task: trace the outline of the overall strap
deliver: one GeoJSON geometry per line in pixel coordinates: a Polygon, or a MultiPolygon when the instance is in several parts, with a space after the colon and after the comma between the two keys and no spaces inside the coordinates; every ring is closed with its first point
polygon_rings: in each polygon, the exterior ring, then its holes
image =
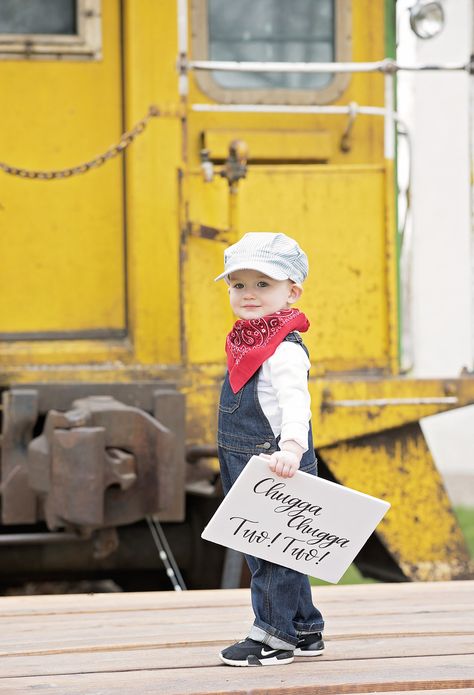
{"type": "Polygon", "coordinates": [[[301,337],[299,333],[295,331],[294,331],[290,333],[285,337],[283,342],[287,341],[299,344],[303,348],[306,353],[306,354],[309,358],[309,352],[301,337]]]}

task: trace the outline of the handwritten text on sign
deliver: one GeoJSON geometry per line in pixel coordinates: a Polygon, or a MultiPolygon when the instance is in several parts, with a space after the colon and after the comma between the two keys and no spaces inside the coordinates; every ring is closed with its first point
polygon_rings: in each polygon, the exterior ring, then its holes
{"type": "Polygon", "coordinates": [[[390,506],[387,502],[299,471],[293,478],[285,479],[277,476],[269,469],[267,459],[253,456],[201,535],[203,538],[270,561],[330,582],[338,582],[390,506]]]}

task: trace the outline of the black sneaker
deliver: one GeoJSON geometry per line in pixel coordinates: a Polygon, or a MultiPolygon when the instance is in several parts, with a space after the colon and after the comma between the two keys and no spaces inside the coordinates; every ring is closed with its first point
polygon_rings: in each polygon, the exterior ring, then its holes
{"type": "Polygon", "coordinates": [[[308,657],[321,655],[324,650],[324,643],[322,639],[322,634],[321,632],[304,635],[300,638],[294,652],[294,656],[301,656],[308,657]]]}
{"type": "Polygon", "coordinates": [[[219,655],[222,663],[233,666],[272,666],[288,664],[292,662],[294,658],[294,654],[293,650],[274,649],[267,645],[249,638],[247,638],[223,650],[219,655]]]}

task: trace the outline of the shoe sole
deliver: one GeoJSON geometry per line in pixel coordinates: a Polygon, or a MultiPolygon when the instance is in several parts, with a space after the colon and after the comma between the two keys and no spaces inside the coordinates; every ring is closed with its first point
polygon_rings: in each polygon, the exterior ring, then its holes
{"type": "Polygon", "coordinates": [[[311,657],[323,655],[324,649],[314,650],[302,650],[298,648],[294,650],[294,656],[297,657],[311,657]]]}
{"type": "Polygon", "coordinates": [[[254,658],[257,663],[248,663],[248,660],[244,661],[240,660],[239,661],[228,659],[219,654],[220,660],[225,664],[231,666],[242,667],[265,666],[275,666],[288,664],[292,663],[294,659],[294,655],[292,653],[291,657],[283,658],[278,659],[277,657],[259,660],[256,656],[254,658]]]}

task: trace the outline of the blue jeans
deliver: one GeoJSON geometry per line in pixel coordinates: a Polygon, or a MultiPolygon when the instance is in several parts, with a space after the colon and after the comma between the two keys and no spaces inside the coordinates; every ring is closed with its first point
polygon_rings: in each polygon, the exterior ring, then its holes
{"type": "MultiPolygon", "coordinates": [[[[323,617],[318,609],[313,605],[308,577],[301,573],[249,555],[244,555],[251,573],[251,599],[255,619],[248,636],[275,649],[292,649],[296,646],[299,636],[304,633],[322,631],[324,627],[323,617]]],[[[224,491],[226,494],[235,481],[249,457],[232,453],[219,446],[219,457],[221,465],[221,474],[224,491]]],[[[309,466],[304,466],[300,469],[308,473],[316,473],[316,461],[309,466]]]]}
{"type": "MultiPolygon", "coordinates": [[[[292,649],[297,645],[299,634],[323,631],[324,623],[321,613],[312,603],[310,584],[307,576],[298,572],[252,556],[245,555],[251,574],[251,597],[255,619],[248,636],[275,649],[292,649]]],[[[226,495],[251,456],[263,453],[270,454],[278,449],[278,442],[260,406],[258,398],[258,371],[235,395],[231,389],[227,375],[222,388],[219,409],[218,438],[218,451],[223,489],[226,495]]],[[[300,469],[311,474],[318,474],[310,427],[309,438],[309,448],[301,460],[300,469]]],[[[300,343],[306,351],[298,334],[291,334],[285,339],[300,343]]]]}

